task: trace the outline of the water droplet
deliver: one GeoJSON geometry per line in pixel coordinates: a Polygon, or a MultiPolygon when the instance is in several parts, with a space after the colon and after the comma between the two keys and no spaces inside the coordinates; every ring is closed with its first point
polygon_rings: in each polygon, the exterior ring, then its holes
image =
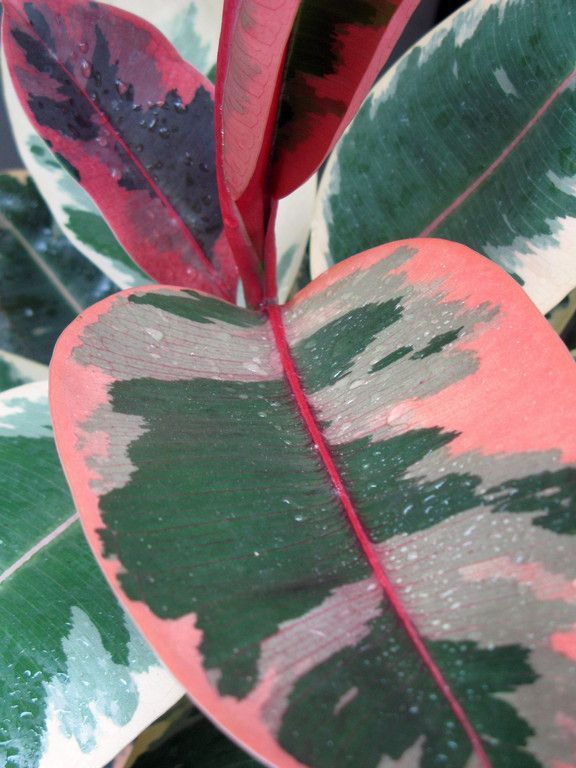
{"type": "Polygon", "coordinates": [[[157,123],[157,119],[156,117],[152,117],[152,118],[148,123],[148,128],[151,130],[153,130],[157,123]]]}
{"type": "Polygon", "coordinates": [[[141,144],[139,144],[135,146],[135,151],[139,153],[140,153],[144,150],[144,146],[141,144]]]}
{"type": "Polygon", "coordinates": [[[157,341],[161,341],[164,337],[164,334],[160,330],[152,328],[146,328],[145,330],[147,334],[157,341]]]}
{"type": "Polygon", "coordinates": [[[92,65],[86,59],[82,59],[80,63],[80,71],[82,75],[86,78],[90,77],[92,73],[92,65]]]}
{"type": "Polygon", "coordinates": [[[199,169],[203,172],[209,172],[209,167],[205,162],[201,162],[200,164],[199,162],[199,169]]]}
{"type": "Polygon", "coordinates": [[[88,50],[89,46],[87,41],[83,40],[78,43],[78,48],[80,52],[80,53],[85,54],[88,50]]]}
{"type": "Polygon", "coordinates": [[[202,197],[202,202],[207,206],[211,205],[212,201],[212,196],[208,194],[207,194],[202,197]]]}
{"type": "Polygon", "coordinates": [[[114,167],[112,167],[110,173],[112,178],[115,180],[119,179],[121,176],[121,172],[118,168],[114,167]]]}
{"type": "Polygon", "coordinates": [[[116,88],[120,96],[124,96],[127,92],[130,86],[123,81],[119,79],[118,78],[115,82],[115,84],[116,88]]]}
{"type": "Polygon", "coordinates": [[[97,144],[102,147],[106,147],[108,144],[108,140],[106,136],[104,135],[98,135],[96,139],[97,144]]]}

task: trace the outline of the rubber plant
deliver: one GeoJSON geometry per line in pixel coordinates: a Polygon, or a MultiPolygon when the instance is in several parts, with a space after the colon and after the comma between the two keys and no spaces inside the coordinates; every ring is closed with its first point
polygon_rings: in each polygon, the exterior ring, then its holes
{"type": "MultiPolygon", "coordinates": [[[[576,370],[570,354],[516,281],[483,256],[456,242],[414,237],[374,247],[338,263],[282,305],[277,300],[274,221],[279,199],[314,174],[357,109],[417,2],[294,0],[226,0],[214,92],[209,82],[184,62],[153,27],[111,6],[65,0],[5,0],[3,44],[17,93],[40,134],[96,202],[125,249],[154,279],[179,283],[130,288],[89,307],[60,337],[51,365],[51,409],[58,450],[89,542],[113,590],[138,627],[201,709],[253,756],[272,766],[564,768],[575,765],[576,598],[575,594],[576,416],[571,406],[576,370]],[[248,307],[234,304],[239,276],[248,307]]],[[[458,43],[467,42],[493,3],[476,1],[458,43]]],[[[553,0],[559,37],[576,22],[567,2],[553,0]]],[[[498,16],[531,3],[507,0],[498,16]]],[[[571,156],[563,136],[556,151],[571,156]]],[[[574,90],[561,73],[562,93],[574,90]]]]}

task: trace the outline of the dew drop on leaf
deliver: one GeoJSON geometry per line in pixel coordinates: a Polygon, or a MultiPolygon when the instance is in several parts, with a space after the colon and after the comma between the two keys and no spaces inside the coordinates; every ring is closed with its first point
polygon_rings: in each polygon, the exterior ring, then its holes
{"type": "Polygon", "coordinates": [[[92,73],[92,65],[86,59],[82,59],[80,63],[80,72],[85,78],[89,78],[92,73]]]}
{"type": "Polygon", "coordinates": [[[78,43],[78,48],[80,52],[80,53],[85,54],[88,50],[88,46],[89,48],[88,42],[84,40],[83,40],[78,43]]]}
{"type": "Polygon", "coordinates": [[[119,79],[118,78],[115,82],[115,84],[116,88],[120,96],[122,96],[126,94],[128,90],[129,86],[123,81],[119,79]]]}

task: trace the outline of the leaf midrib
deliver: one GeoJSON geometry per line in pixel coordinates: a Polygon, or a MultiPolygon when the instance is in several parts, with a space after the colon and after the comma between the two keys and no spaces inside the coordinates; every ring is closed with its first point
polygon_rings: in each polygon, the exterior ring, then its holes
{"type": "Polygon", "coordinates": [[[74,523],[80,518],[77,512],[76,512],[42,538],[22,555],[3,572],[0,575],[0,585],[4,583],[13,576],[27,563],[35,556],[55,541],[74,523]]]}
{"type": "Polygon", "coordinates": [[[527,135],[541,120],[556,100],[570,85],[576,77],[576,69],[573,69],[557,87],[536,112],[533,116],[491,164],[448,206],[428,225],[419,233],[418,237],[428,237],[443,224],[486,180],[490,178],[493,174],[507,159],[527,135]]]}
{"type": "Polygon", "coordinates": [[[331,455],[330,448],[316,419],[304,389],[287,340],[282,315],[282,308],[276,304],[270,304],[264,311],[271,325],[276,346],[286,381],[294,398],[296,407],[332,485],[337,494],[346,517],[361,549],[371,568],[384,594],[423,663],[444,697],[468,739],[481,767],[492,768],[492,764],[485,750],[480,737],[427,648],[417,629],[400,599],[381,562],[376,549],[363,525],[338,469],[331,455]]]}

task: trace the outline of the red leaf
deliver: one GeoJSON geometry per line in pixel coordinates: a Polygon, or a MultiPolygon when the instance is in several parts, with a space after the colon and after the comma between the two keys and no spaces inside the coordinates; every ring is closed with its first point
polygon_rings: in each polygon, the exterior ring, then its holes
{"type": "Polygon", "coordinates": [[[301,0],[280,0],[272,5],[262,0],[230,0],[225,4],[217,67],[216,96],[216,136],[218,157],[217,170],[220,175],[220,192],[227,230],[234,247],[248,302],[257,306],[262,295],[261,260],[268,214],[264,189],[276,118],[281,73],[287,44],[301,0]]]}
{"type": "Polygon", "coordinates": [[[226,220],[246,229],[244,255],[239,265],[248,291],[258,291],[258,262],[262,257],[270,197],[281,198],[292,192],[316,171],[356,112],[420,0],[358,0],[348,3],[335,3],[331,0],[279,0],[271,4],[262,0],[230,0],[225,8],[218,62],[218,76],[216,89],[218,150],[221,154],[221,196],[225,197],[226,220]]]}
{"type": "Polygon", "coordinates": [[[325,0],[304,0],[293,35],[283,78],[283,88],[272,165],[272,194],[279,199],[288,195],[317,170],[356,113],[421,0],[358,0],[341,4],[325,0]]]}
{"type": "Polygon", "coordinates": [[[234,298],[237,280],[236,269],[224,232],[217,191],[214,156],[213,89],[209,81],[181,58],[171,44],[149,24],[135,16],[107,5],[69,0],[29,2],[10,0],[4,4],[3,44],[16,90],[33,124],[96,202],[116,235],[134,260],[152,277],[160,281],[194,287],[227,298],[234,298]]]}

